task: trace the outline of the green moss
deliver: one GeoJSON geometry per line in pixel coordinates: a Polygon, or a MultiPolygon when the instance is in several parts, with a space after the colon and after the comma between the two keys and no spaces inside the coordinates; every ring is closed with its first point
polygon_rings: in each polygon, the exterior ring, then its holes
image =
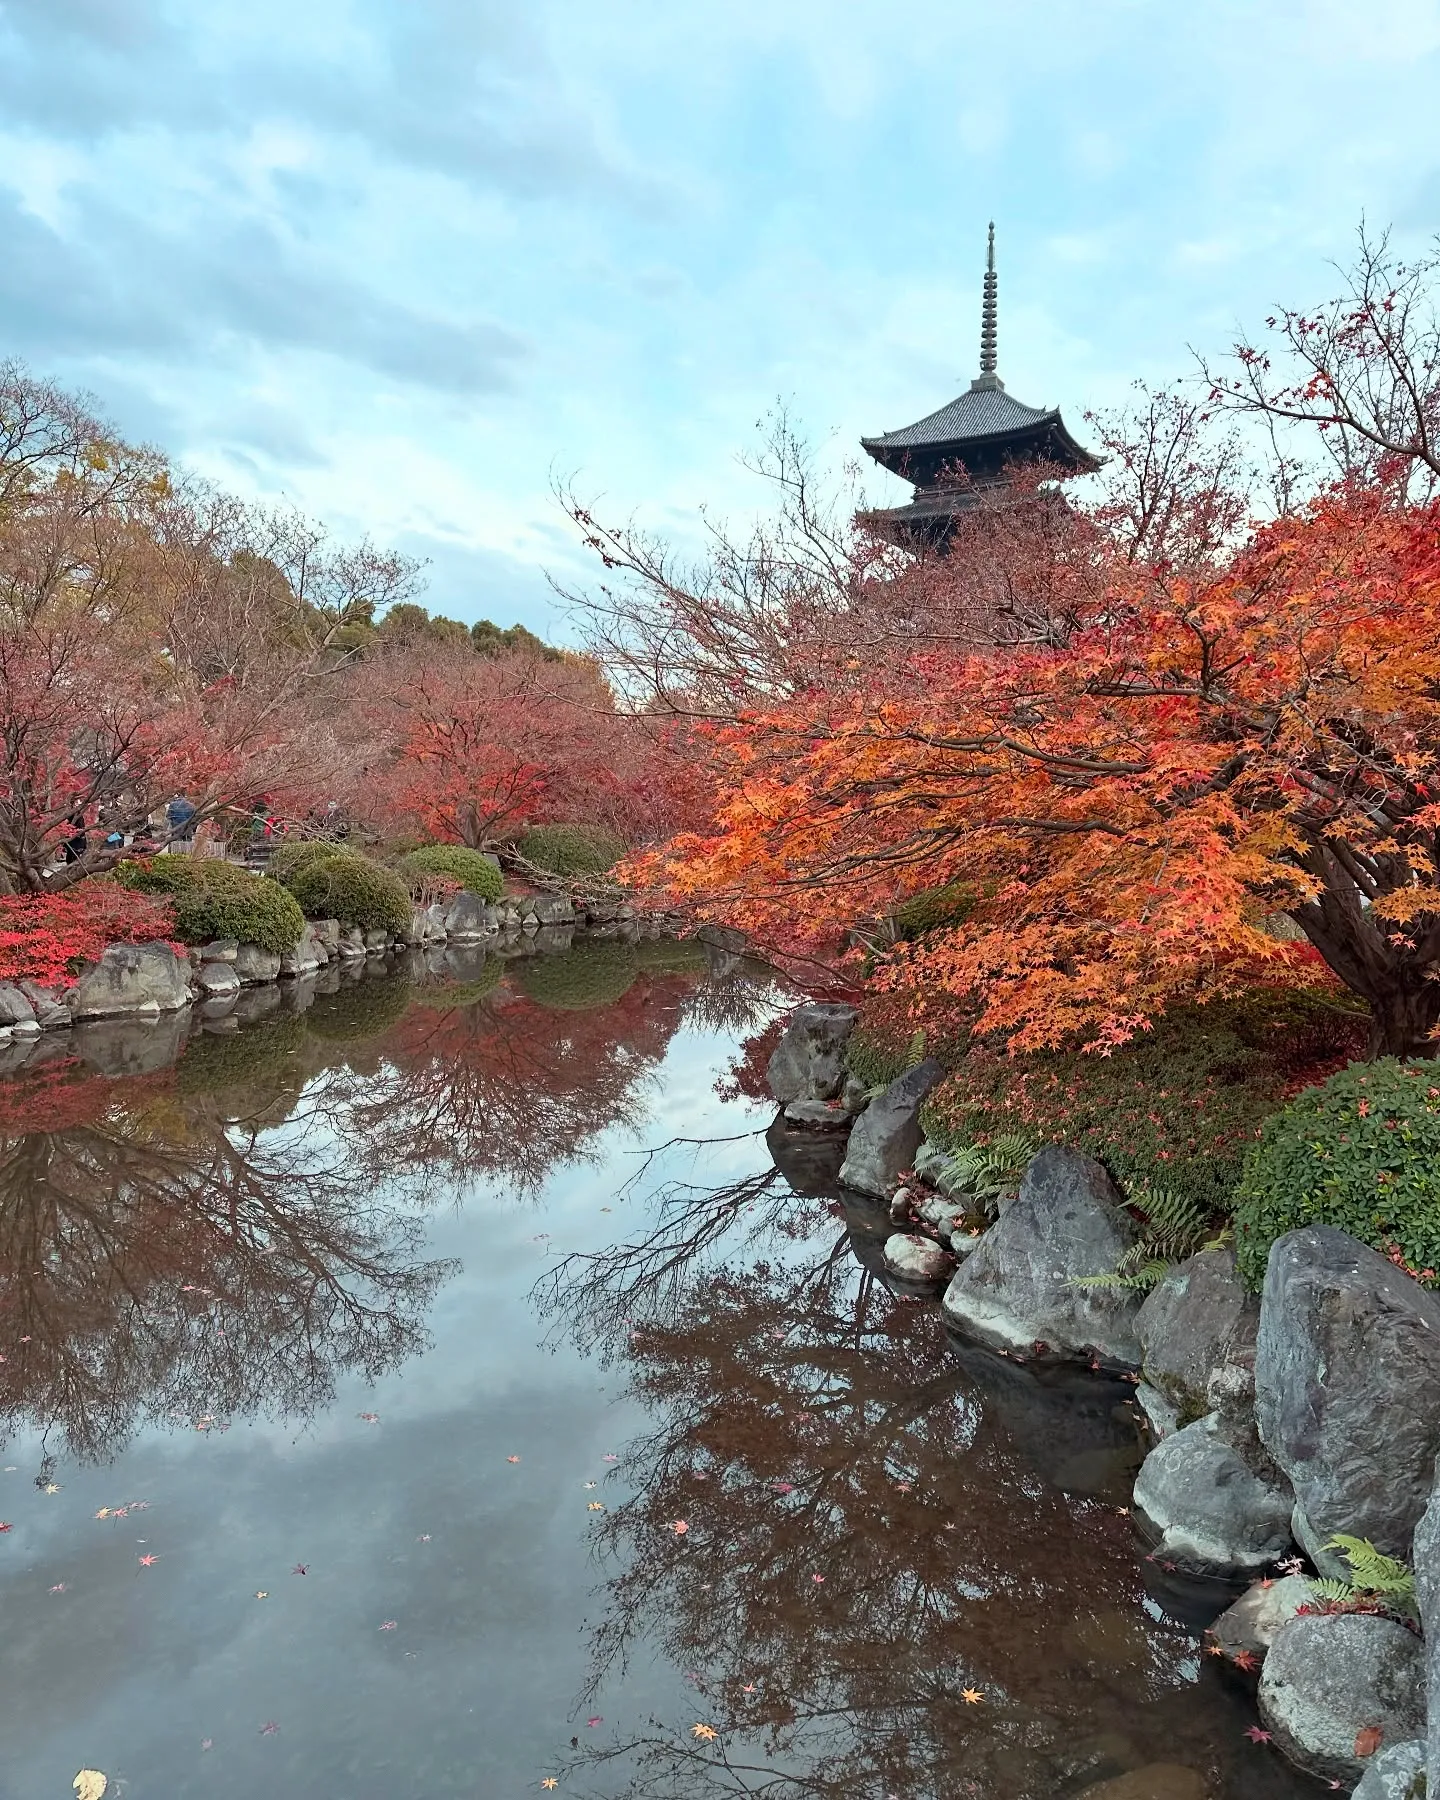
{"type": "Polygon", "coordinates": [[[606,874],[625,853],[625,844],[612,833],[597,827],[581,825],[552,824],[532,828],[521,837],[517,847],[525,858],[542,869],[563,877],[606,874]]]}
{"type": "Polygon", "coordinates": [[[853,1032],[847,1045],[847,1065],[850,1071],[867,1089],[886,1086],[918,1063],[925,1054],[924,1032],[916,1032],[909,1039],[893,1038],[861,1023],[853,1032]]]}
{"type": "Polygon", "coordinates": [[[1382,1251],[1397,1250],[1412,1270],[1440,1270],[1440,1070],[1433,1062],[1386,1059],[1367,1064],[1354,1064],[1304,1092],[1266,1121],[1247,1158],[1238,1191],[1235,1221],[1238,1261],[1249,1284],[1260,1287],[1271,1243],[1289,1230],[1316,1224],[1330,1225],[1382,1251]]]}
{"type": "Polygon", "coordinates": [[[587,1010],[615,1003],[628,991],[640,970],[634,947],[611,942],[575,948],[562,954],[535,957],[516,966],[516,978],[523,992],[538,1004],[553,1010],[587,1010]]]}
{"type": "Polygon", "coordinates": [[[432,844],[421,847],[402,858],[398,871],[402,877],[433,875],[449,876],[460,883],[464,889],[492,902],[500,900],[504,890],[503,876],[497,866],[480,852],[457,845],[432,844]]]}
{"type": "Polygon", "coordinates": [[[413,909],[408,889],[395,873],[347,851],[310,859],[287,877],[287,885],[307,918],[336,918],[342,925],[401,933],[409,926],[413,909]]]}
{"type": "Polygon", "coordinates": [[[966,922],[974,912],[976,901],[974,889],[957,881],[944,886],[921,891],[899,905],[891,915],[897,936],[904,940],[913,940],[935,930],[952,927],[966,922]]]}
{"type": "Polygon", "coordinates": [[[218,939],[232,939],[281,954],[295,947],[304,929],[304,917],[294,897],[281,884],[217,858],[195,858],[176,855],[155,858],[147,864],[122,862],[117,875],[125,884],[143,892],[168,894],[174,900],[177,938],[186,944],[199,945],[218,939]]]}

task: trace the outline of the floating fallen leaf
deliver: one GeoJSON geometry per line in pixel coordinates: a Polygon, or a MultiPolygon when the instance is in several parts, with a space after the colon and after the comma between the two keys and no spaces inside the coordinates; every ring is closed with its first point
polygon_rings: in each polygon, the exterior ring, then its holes
{"type": "Polygon", "coordinates": [[[520,1455],[508,1455],[506,1459],[508,1464],[518,1464],[522,1460],[520,1455]]]}
{"type": "MultiPolygon", "coordinates": [[[[1259,1666],[1259,1659],[1255,1653],[1248,1650],[1243,1649],[1234,1653],[1232,1660],[1235,1667],[1247,1672],[1256,1670],[1259,1666]]],[[[1357,1755],[1362,1753],[1356,1751],[1357,1755]]]]}
{"type": "Polygon", "coordinates": [[[598,1512],[606,1510],[604,1504],[592,1501],[588,1503],[587,1510],[593,1512],[598,1512]]]}
{"type": "Polygon", "coordinates": [[[308,1566],[303,1564],[297,1564],[292,1569],[292,1574],[302,1576],[308,1574],[308,1566]]]}
{"type": "Polygon", "coordinates": [[[603,1716],[597,1715],[586,1719],[587,1727],[592,1728],[597,1727],[603,1723],[603,1716]]]}
{"type": "Polygon", "coordinates": [[[540,1786],[544,1789],[549,1790],[558,1788],[559,1784],[558,1780],[553,1777],[547,1777],[541,1781],[540,1786]]]}
{"type": "Polygon", "coordinates": [[[67,1591],[67,1584],[63,1582],[52,1585],[48,1590],[51,1593],[61,1593],[67,1591]]]}
{"type": "Polygon", "coordinates": [[[42,1490],[45,1494],[50,1495],[57,1494],[62,1491],[61,1485],[51,1482],[44,1485],[42,1490]]]}
{"type": "Polygon", "coordinates": [[[419,1534],[416,1541],[424,1542],[428,1542],[432,1541],[432,1534],[425,1533],[427,1534],[419,1534]]]}
{"type": "Polygon", "coordinates": [[[397,1621],[391,1620],[387,1620],[378,1627],[378,1631],[385,1632],[392,1631],[397,1628],[397,1621]]]}
{"type": "Polygon", "coordinates": [[[72,1784],[78,1800],[101,1800],[108,1788],[108,1779],[104,1773],[96,1770],[82,1769],[77,1774],[72,1784]]]}
{"type": "Polygon", "coordinates": [[[141,1567],[148,1567],[152,1566],[159,1560],[158,1556],[152,1553],[148,1553],[137,1558],[138,1562],[141,1567]]]}
{"type": "Polygon", "coordinates": [[[602,1460],[608,1463],[614,1463],[620,1460],[617,1454],[613,1453],[605,1453],[602,1460]]]}
{"type": "Polygon", "coordinates": [[[745,1685],[742,1691],[747,1694],[755,1693],[756,1689],[756,1684],[752,1682],[745,1685]]]}
{"type": "Polygon", "coordinates": [[[1357,1758],[1367,1758],[1373,1755],[1380,1746],[1384,1736],[1383,1728],[1372,1724],[1364,1727],[1357,1732],[1354,1742],[1354,1753],[1357,1758]]]}
{"type": "Polygon", "coordinates": [[[597,1485],[596,1481],[588,1481],[583,1484],[584,1489],[589,1490],[593,1490],[597,1485]]]}
{"type": "Polygon", "coordinates": [[[262,1600],[268,1597],[268,1590],[260,1590],[256,1592],[255,1597],[258,1600],[262,1600]]]}
{"type": "Polygon", "coordinates": [[[817,1584],[823,1584],[826,1578],[821,1574],[817,1573],[812,1575],[812,1581],[817,1584]]]}
{"type": "Polygon", "coordinates": [[[1246,1738],[1255,1743],[1267,1743],[1271,1741],[1271,1734],[1257,1726],[1250,1726],[1243,1734],[1246,1738]]]}
{"type": "Polygon", "coordinates": [[[688,1522],[681,1520],[677,1520],[672,1523],[672,1530],[678,1536],[682,1536],[688,1532],[689,1528],[688,1522]]]}
{"type": "Polygon", "coordinates": [[[969,1687],[961,1689],[962,1700],[968,1705],[980,1704],[983,1700],[983,1691],[969,1687]]]}
{"type": "Polygon", "coordinates": [[[213,1746],[213,1739],[207,1737],[201,1740],[200,1747],[202,1752],[210,1750],[213,1746]]]}
{"type": "Polygon", "coordinates": [[[782,1481],[773,1484],[773,1491],[778,1495],[787,1495],[794,1491],[794,1485],[788,1482],[782,1481]]]}
{"type": "Polygon", "coordinates": [[[270,1721],[266,1721],[259,1729],[261,1735],[273,1735],[278,1733],[280,1728],[277,1723],[270,1721]]]}
{"type": "Polygon", "coordinates": [[[708,1724],[696,1724],[692,1730],[692,1734],[695,1738],[705,1741],[713,1741],[718,1735],[716,1729],[708,1724]]]}
{"type": "Polygon", "coordinates": [[[363,1421],[371,1424],[379,1422],[381,1416],[377,1413],[371,1412],[361,1412],[356,1416],[363,1421]]]}
{"type": "Polygon", "coordinates": [[[0,1533],[8,1533],[14,1528],[10,1522],[0,1521],[0,1533]]]}

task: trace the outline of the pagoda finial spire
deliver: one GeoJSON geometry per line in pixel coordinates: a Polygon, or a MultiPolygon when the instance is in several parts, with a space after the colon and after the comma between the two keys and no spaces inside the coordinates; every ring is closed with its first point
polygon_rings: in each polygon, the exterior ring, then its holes
{"type": "Polygon", "coordinates": [[[1001,385],[997,373],[998,299],[998,281],[995,264],[995,226],[992,220],[988,226],[987,260],[983,291],[980,373],[980,380],[987,387],[1001,385]]]}

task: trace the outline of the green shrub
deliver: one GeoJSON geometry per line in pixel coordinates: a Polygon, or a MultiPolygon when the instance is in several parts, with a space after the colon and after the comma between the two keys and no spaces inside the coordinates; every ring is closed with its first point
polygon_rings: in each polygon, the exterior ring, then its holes
{"type": "Polygon", "coordinates": [[[287,887],[291,887],[293,877],[305,868],[338,855],[355,854],[336,842],[325,840],[283,840],[274,847],[267,864],[267,873],[287,887]]]}
{"type": "Polygon", "coordinates": [[[343,925],[401,933],[409,927],[413,906],[405,884],[398,875],[349,851],[308,859],[287,878],[287,885],[307,918],[335,918],[343,925]]]}
{"type": "Polygon", "coordinates": [[[175,904],[177,938],[184,943],[197,946],[217,939],[232,939],[281,954],[293,948],[304,930],[305,918],[291,893],[274,881],[217,858],[197,858],[175,855],[155,858],[147,864],[127,862],[120,865],[119,878],[137,891],[170,894],[175,904]]]}
{"type": "Polygon", "coordinates": [[[617,943],[601,943],[558,954],[538,956],[515,966],[519,985],[528,997],[547,1009],[581,1011],[616,1003],[629,989],[640,971],[633,947],[617,943]]]}
{"type": "Polygon", "coordinates": [[[500,900],[504,890],[503,876],[497,866],[480,852],[458,845],[433,844],[424,846],[405,856],[397,867],[401,877],[438,875],[452,877],[466,890],[492,902],[500,900]]]}
{"type": "Polygon", "coordinates": [[[617,836],[601,828],[583,825],[552,824],[530,828],[520,839],[517,848],[526,859],[540,868],[563,877],[607,874],[625,853],[625,845],[617,836]]]}
{"type": "Polygon", "coordinates": [[[1258,989],[1238,1000],[1178,1008],[1107,1057],[1075,1051],[1012,1056],[975,1044],[957,1060],[952,1076],[931,1096],[922,1116],[928,1135],[950,1148],[981,1143],[1000,1132],[1029,1128],[1045,1141],[1062,1141],[1097,1157],[1125,1189],[1147,1183],[1187,1198],[1211,1217],[1228,1211],[1246,1154],[1264,1121],[1300,1087],[1364,1052],[1367,1018],[1330,991],[1258,989]]]}
{"type": "Polygon", "coordinates": [[[1246,1161],[1236,1198],[1237,1255],[1242,1272],[1253,1287],[1261,1286],[1271,1243],[1287,1231],[1312,1224],[1333,1226],[1381,1251],[1397,1250],[1406,1265],[1419,1272],[1440,1269],[1440,1069],[1432,1062],[1406,1062],[1391,1057],[1371,1064],[1355,1064],[1304,1092],[1266,1122],[1246,1161]]]}

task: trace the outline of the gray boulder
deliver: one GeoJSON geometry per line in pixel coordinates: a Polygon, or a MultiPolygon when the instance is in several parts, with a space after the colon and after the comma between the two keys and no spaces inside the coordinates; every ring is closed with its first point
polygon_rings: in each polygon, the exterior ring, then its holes
{"type": "Polygon", "coordinates": [[[873,1100],[854,1126],[840,1174],[842,1183],[869,1194],[887,1198],[893,1192],[901,1173],[910,1169],[922,1138],[918,1115],[925,1099],[944,1077],[943,1065],[929,1057],[895,1080],[873,1100]]]}
{"type": "Polygon", "coordinates": [[[1134,1505],[1159,1535],[1154,1555],[1204,1573],[1246,1572],[1263,1567],[1284,1555],[1290,1546],[1291,1493],[1248,1465],[1234,1445],[1219,1434],[1213,1414],[1177,1431],[1149,1451],[1134,1487],[1134,1505]]]}
{"type": "Polygon", "coordinates": [[[950,1284],[942,1305],[955,1328],[997,1349],[1030,1351],[1037,1342],[1065,1355],[1088,1356],[1092,1352],[1113,1363],[1137,1367],[1141,1358],[1135,1318],[1141,1301],[1133,1290],[1076,1286],[1078,1278],[1111,1272],[1135,1236],[1118,1191],[1103,1167],[1092,1158],[1059,1145],[1043,1147],[1026,1170],[1017,1199],[983,1238],[950,1284]]]}
{"type": "Polygon", "coordinates": [[[890,1273],[904,1280],[938,1286],[946,1280],[954,1266],[954,1256],[932,1240],[917,1234],[895,1234],[887,1239],[884,1248],[885,1267],[890,1273]]]}
{"type": "Polygon", "coordinates": [[[1262,1297],[1256,1360],[1256,1415],[1261,1438],[1291,1481],[1312,1532],[1322,1541],[1341,1531],[1369,1539],[1384,1552],[1409,1560],[1413,1532],[1431,1494],[1440,1439],[1440,1302],[1378,1253],[1329,1227],[1310,1227],[1285,1234],[1271,1248],[1262,1297]]]}
{"type": "Polygon", "coordinates": [[[199,947],[196,953],[202,962],[236,962],[240,948],[239,940],[231,939],[217,939],[199,947]]]}
{"type": "Polygon", "coordinates": [[[1437,1486],[1415,1530],[1413,1542],[1413,1563],[1420,1614],[1426,1638],[1428,1661],[1429,1779],[1434,1793],[1440,1797],[1440,1486],[1437,1486]]]}
{"type": "MultiPolygon", "coordinates": [[[[251,943],[241,943],[237,947],[233,961],[236,973],[241,983],[257,983],[275,980],[280,975],[282,955],[251,943]]],[[[309,934],[308,926],[302,934],[302,942],[309,934]]]]}
{"type": "Polygon", "coordinates": [[[1380,1747],[1412,1741],[1425,1731],[1423,1656],[1419,1639],[1397,1621],[1374,1614],[1315,1614],[1296,1617],[1277,1630],[1262,1670],[1258,1693],[1260,1712],[1276,1743],[1295,1764],[1319,1777],[1352,1786],[1366,1773],[1368,1759],[1356,1755],[1356,1736],[1371,1727],[1381,1731],[1380,1747]]]}
{"type": "Polygon", "coordinates": [[[840,1101],[799,1100],[789,1102],[785,1107],[783,1116],[788,1124],[803,1128],[833,1130],[847,1130],[851,1123],[851,1115],[840,1101]]]}
{"type": "Polygon", "coordinates": [[[16,985],[4,984],[0,986],[0,1025],[9,1026],[20,1024],[30,1024],[35,1022],[35,1010],[27,996],[16,985]]]}
{"type": "Polygon", "coordinates": [[[1314,1595],[1310,1582],[1302,1576],[1291,1575],[1278,1580],[1257,1582],[1219,1616],[1209,1632],[1219,1647],[1231,1658],[1241,1654],[1263,1657],[1281,1626],[1296,1615],[1302,1607],[1313,1603],[1314,1595]]]}
{"type": "Polygon", "coordinates": [[[309,920],[309,927],[318,942],[332,950],[338,945],[341,928],[338,921],[334,919],[309,920]]]}
{"type": "Polygon", "coordinates": [[[553,926],[574,922],[576,915],[574,904],[568,895],[539,895],[534,902],[534,916],[540,926],[553,926]]]}
{"type": "Polygon", "coordinates": [[[1426,1745],[1420,1738],[1382,1748],[1368,1760],[1365,1773],[1355,1791],[1351,1800],[1424,1800],[1427,1791],[1426,1772],[1426,1745]]]}
{"type": "Polygon", "coordinates": [[[161,943],[137,945],[111,945],[103,952],[100,961],[80,976],[71,1001],[74,1018],[81,1019],[178,1010],[189,1002],[190,959],[161,943]]]}
{"type": "Polygon", "coordinates": [[[846,1046],[859,1014],[855,1007],[841,1003],[803,1005],[794,1012],[768,1063],[767,1078],[773,1095],[782,1103],[800,1100],[828,1100],[839,1096],[844,1083],[846,1046]]]}
{"type": "Polygon", "coordinates": [[[67,1027],[72,1021],[69,999],[61,999],[55,991],[28,980],[23,980],[17,984],[20,991],[30,1003],[37,1023],[44,1030],[67,1027]]]}
{"type": "Polygon", "coordinates": [[[205,997],[232,996],[239,992],[240,981],[233,963],[216,961],[203,964],[196,979],[205,997]]]}
{"type": "Polygon", "coordinates": [[[1259,1314],[1259,1299],[1245,1290],[1232,1248],[1202,1251],[1172,1268],[1141,1305],[1136,1322],[1143,1355],[1143,1377],[1170,1404],[1182,1426],[1214,1410],[1208,1391],[1215,1372],[1227,1363],[1253,1369],[1259,1314]]]}

